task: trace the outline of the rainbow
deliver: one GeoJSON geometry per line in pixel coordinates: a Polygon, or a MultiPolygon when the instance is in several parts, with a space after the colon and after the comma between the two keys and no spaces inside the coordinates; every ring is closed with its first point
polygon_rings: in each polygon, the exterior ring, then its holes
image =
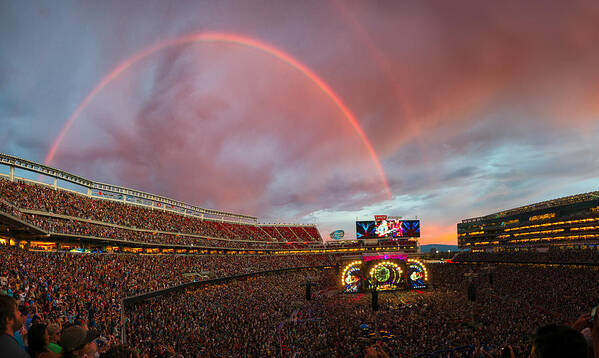
{"type": "Polygon", "coordinates": [[[226,43],[244,46],[261,51],[278,59],[299,71],[314,83],[338,108],[354,130],[364,145],[376,168],[384,187],[387,196],[390,200],[392,196],[386,176],[380,161],[371,143],[356,118],[335,92],[317,75],[305,65],[287,53],[273,46],[249,37],[237,34],[217,32],[205,32],[189,34],[159,42],[132,55],[117,66],[99,82],[77,107],[65,123],[51,147],[45,158],[45,164],[49,165],[55,156],[58,149],[76,118],[80,115],[92,99],[107,85],[141,60],[161,50],[190,43],[203,42],[226,43]]]}

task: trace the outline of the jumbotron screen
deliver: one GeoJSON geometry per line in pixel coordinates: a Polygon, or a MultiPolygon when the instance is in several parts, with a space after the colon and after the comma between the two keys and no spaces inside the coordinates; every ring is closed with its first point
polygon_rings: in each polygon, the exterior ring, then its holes
{"type": "Polygon", "coordinates": [[[389,217],[381,215],[377,215],[373,221],[356,221],[356,239],[372,239],[393,238],[397,238],[420,237],[420,220],[403,220],[400,218],[389,217]]]}

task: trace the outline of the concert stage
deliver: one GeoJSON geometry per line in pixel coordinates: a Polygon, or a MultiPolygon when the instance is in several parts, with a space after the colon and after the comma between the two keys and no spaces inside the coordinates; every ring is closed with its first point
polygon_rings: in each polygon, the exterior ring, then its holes
{"type": "Polygon", "coordinates": [[[413,258],[409,258],[406,254],[397,252],[385,252],[387,253],[365,254],[360,257],[347,257],[342,259],[340,277],[342,292],[346,293],[367,292],[375,289],[379,291],[406,290],[427,288],[428,274],[426,267],[420,260],[413,258]]]}

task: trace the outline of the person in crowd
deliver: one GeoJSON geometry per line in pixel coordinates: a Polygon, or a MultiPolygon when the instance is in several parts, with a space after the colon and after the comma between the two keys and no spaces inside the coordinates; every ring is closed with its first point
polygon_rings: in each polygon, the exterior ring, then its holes
{"type": "Polygon", "coordinates": [[[22,349],[26,350],[25,347],[24,339],[26,335],[27,331],[26,327],[29,320],[29,326],[31,322],[29,318],[30,314],[29,313],[30,309],[25,304],[21,304],[20,306],[19,304],[19,312],[20,312],[23,319],[24,323],[19,330],[15,331],[14,336],[15,339],[19,345],[22,349]]]}
{"type": "Polygon", "coordinates": [[[61,336],[60,344],[63,349],[63,358],[73,358],[94,357],[94,355],[97,351],[97,347],[94,341],[98,336],[98,332],[93,330],[86,330],[82,327],[77,325],[73,325],[64,329],[61,336]]]}
{"type": "Polygon", "coordinates": [[[365,349],[364,354],[364,358],[389,358],[389,356],[382,347],[380,342],[378,342],[374,345],[370,346],[365,349]]]}
{"type": "Polygon", "coordinates": [[[31,357],[21,347],[14,338],[14,333],[22,327],[24,322],[24,317],[18,309],[17,303],[14,298],[7,295],[0,295],[0,328],[2,332],[0,336],[0,352],[3,357],[20,358],[31,357]]]}
{"type": "Polygon", "coordinates": [[[120,345],[115,345],[111,347],[104,353],[100,354],[100,358],[138,358],[139,356],[136,350],[124,345],[118,344],[120,345]]]}
{"type": "Polygon", "coordinates": [[[587,347],[586,340],[580,332],[570,327],[563,325],[551,324],[539,328],[536,332],[531,354],[532,358],[587,358],[587,347]]]}
{"type": "Polygon", "coordinates": [[[47,346],[48,350],[49,350],[55,353],[60,354],[62,351],[62,347],[58,344],[60,340],[61,328],[59,324],[55,323],[52,323],[47,326],[48,336],[48,338],[49,342],[47,346]]]}
{"type": "Polygon", "coordinates": [[[49,339],[49,335],[47,325],[42,323],[34,323],[30,328],[27,335],[28,341],[28,351],[31,358],[56,358],[60,357],[60,355],[51,351],[48,349],[49,339]]]}

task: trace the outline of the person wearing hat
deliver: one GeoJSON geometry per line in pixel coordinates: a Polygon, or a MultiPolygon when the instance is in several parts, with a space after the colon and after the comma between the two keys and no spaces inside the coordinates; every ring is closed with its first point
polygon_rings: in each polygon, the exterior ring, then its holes
{"type": "Polygon", "coordinates": [[[99,336],[98,332],[94,330],[87,330],[77,325],[76,325],[63,329],[63,330],[60,342],[63,350],[63,358],[93,357],[97,350],[94,340],[99,336]]]}
{"type": "Polygon", "coordinates": [[[12,297],[5,295],[0,295],[0,352],[2,357],[21,358],[30,358],[29,354],[22,349],[17,342],[14,337],[15,332],[19,330],[23,325],[25,319],[19,310],[16,301],[12,297]]]}

